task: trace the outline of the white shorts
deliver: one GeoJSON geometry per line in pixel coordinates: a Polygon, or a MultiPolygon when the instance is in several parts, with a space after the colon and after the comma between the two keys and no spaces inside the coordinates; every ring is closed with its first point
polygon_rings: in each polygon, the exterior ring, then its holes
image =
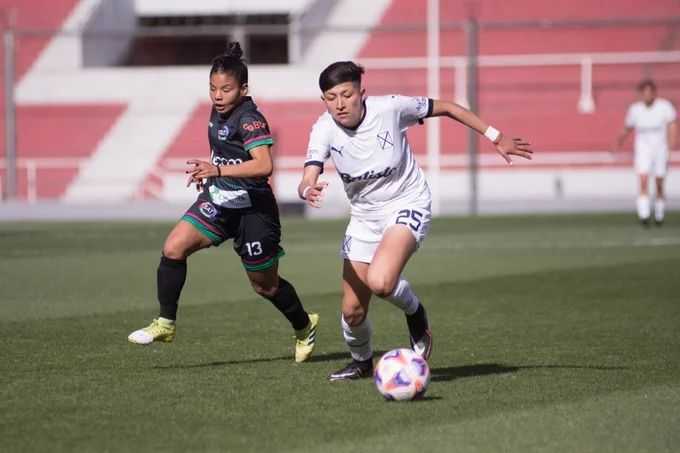
{"type": "Polygon", "coordinates": [[[431,208],[429,202],[422,204],[415,203],[406,205],[397,210],[384,212],[383,216],[352,216],[348,225],[341,248],[340,254],[342,258],[359,262],[370,263],[387,229],[395,225],[405,225],[415,238],[417,247],[423,242],[429,230],[431,219],[431,208]]]}
{"type": "Polygon", "coordinates": [[[638,174],[645,174],[657,177],[665,177],[667,172],[668,152],[663,149],[652,149],[644,147],[646,148],[637,148],[635,151],[635,169],[638,174]]]}

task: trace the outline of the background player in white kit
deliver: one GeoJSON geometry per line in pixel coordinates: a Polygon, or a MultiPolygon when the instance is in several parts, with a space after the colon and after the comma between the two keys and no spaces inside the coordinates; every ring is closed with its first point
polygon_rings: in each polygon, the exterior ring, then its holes
{"type": "Polygon", "coordinates": [[[364,69],[352,62],[336,62],[327,67],[320,75],[319,84],[327,110],[313,126],[302,180],[298,188],[299,195],[311,206],[320,207],[326,183],[317,181],[326,159],[331,158],[340,176],[351,205],[351,217],[342,246],[343,270],[342,331],[352,357],[352,363],[329,375],[330,380],[355,379],[372,375],[371,326],[367,316],[371,295],[386,299],[405,312],[412,348],[427,359],[431,353],[432,339],[424,308],[408,282],[401,274],[408,260],[425,238],[431,218],[429,187],[411,152],[406,136],[406,128],[429,116],[448,116],[484,134],[495,144],[498,151],[509,164],[511,154],[531,159],[529,144],[519,139],[510,139],[484,122],[473,113],[456,104],[422,97],[388,96],[366,97],[360,82],[364,69]]]}
{"type": "Polygon", "coordinates": [[[631,131],[635,130],[635,169],[639,177],[639,195],[637,201],[637,210],[640,221],[646,226],[650,223],[651,209],[649,193],[649,174],[654,175],[656,183],[656,191],[654,209],[655,222],[659,225],[663,223],[665,203],[664,181],[667,171],[669,152],[675,147],[676,129],[676,111],[673,106],[668,100],[657,97],[657,91],[655,83],[651,80],[643,80],[638,86],[641,100],[632,104],[628,110],[625,121],[625,128],[619,137],[617,147],[621,148],[631,131]]]}

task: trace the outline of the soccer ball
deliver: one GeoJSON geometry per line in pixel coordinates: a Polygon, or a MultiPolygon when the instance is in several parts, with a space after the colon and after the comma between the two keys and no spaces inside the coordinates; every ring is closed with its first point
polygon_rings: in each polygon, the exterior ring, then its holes
{"type": "Polygon", "coordinates": [[[427,362],[419,355],[411,349],[395,349],[384,354],[379,361],[375,369],[374,380],[378,391],[388,400],[411,400],[420,398],[424,395],[430,380],[430,371],[427,362]]]}

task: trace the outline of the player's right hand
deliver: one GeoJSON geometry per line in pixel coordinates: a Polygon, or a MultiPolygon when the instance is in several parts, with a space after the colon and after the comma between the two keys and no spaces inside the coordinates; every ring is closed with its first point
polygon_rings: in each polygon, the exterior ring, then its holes
{"type": "Polygon", "coordinates": [[[307,204],[312,207],[320,208],[324,197],[324,190],[328,185],[328,181],[321,181],[316,183],[307,191],[306,200],[307,204]]]}

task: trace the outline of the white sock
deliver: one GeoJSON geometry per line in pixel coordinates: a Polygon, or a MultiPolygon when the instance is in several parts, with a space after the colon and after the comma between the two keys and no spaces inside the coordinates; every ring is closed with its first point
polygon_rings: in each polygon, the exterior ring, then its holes
{"type": "Polygon", "coordinates": [[[411,315],[416,312],[420,303],[419,299],[412,289],[408,281],[402,277],[400,277],[399,281],[391,295],[385,299],[406,313],[406,315],[411,315]]]}
{"type": "Polygon", "coordinates": [[[341,322],[344,339],[350,350],[353,359],[359,361],[366,361],[372,357],[371,338],[372,330],[370,321],[366,318],[359,326],[350,326],[341,315],[341,322]]]}
{"type": "Polygon", "coordinates": [[[640,195],[637,200],[637,210],[639,218],[642,220],[646,219],[650,217],[650,212],[651,210],[649,197],[645,195],[640,195]]]}
{"type": "Polygon", "coordinates": [[[665,208],[665,204],[664,199],[656,199],[655,202],[654,208],[655,220],[659,222],[663,221],[664,220],[665,208]]]}

